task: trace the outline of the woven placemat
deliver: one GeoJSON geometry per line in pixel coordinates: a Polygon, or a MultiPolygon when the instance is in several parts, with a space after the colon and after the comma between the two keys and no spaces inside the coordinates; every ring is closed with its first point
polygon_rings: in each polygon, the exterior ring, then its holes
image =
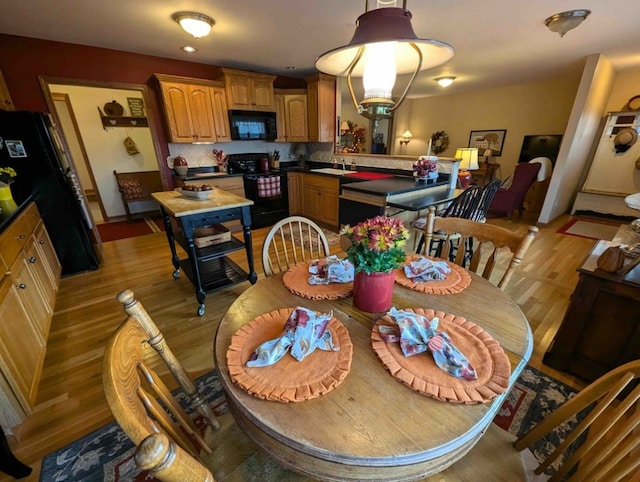
{"type": "Polygon", "coordinates": [[[282,402],[298,402],[316,398],[331,391],[343,382],[350,369],[353,350],[353,346],[346,328],[336,318],[332,318],[327,327],[331,332],[333,341],[340,349],[334,352],[317,349],[303,360],[299,362],[288,353],[280,360],[272,365],[264,367],[249,367],[245,366],[255,347],[264,342],[279,337],[283,332],[284,325],[294,308],[284,308],[262,315],[240,328],[233,336],[227,354],[227,360],[230,376],[233,382],[252,395],[263,399],[282,402]]]}
{"type": "Polygon", "coordinates": [[[437,316],[440,320],[438,331],[446,332],[450,337],[453,344],[465,355],[477,372],[478,380],[461,380],[437,368],[430,351],[409,357],[405,357],[398,343],[387,343],[380,334],[378,328],[380,324],[396,326],[390,317],[386,316],[378,320],[372,329],[371,340],[373,349],[385,368],[398,380],[412,389],[426,395],[443,401],[468,404],[488,402],[502,393],[508,388],[511,369],[508,357],[498,342],[480,327],[462,317],[430,309],[407,309],[430,319],[437,316]]]}
{"type": "MultiPolygon", "coordinates": [[[[437,258],[430,257],[425,258],[435,261],[445,261],[451,270],[444,280],[432,280],[424,282],[416,282],[406,276],[404,272],[404,267],[398,268],[395,272],[395,281],[398,285],[427,294],[453,294],[460,293],[470,285],[471,281],[471,276],[467,270],[460,266],[452,262],[437,258]]],[[[408,255],[405,264],[407,264],[422,256],[416,255],[408,255]]]]}
{"type": "Polygon", "coordinates": [[[285,286],[291,293],[304,298],[317,300],[322,299],[333,300],[347,297],[351,295],[353,291],[353,282],[347,283],[331,283],[327,285],[310,285],[307,280],[311,275],[308,270],[310,262],[301,262],[290,268],[283,276],[283,282],[285,286]]]}

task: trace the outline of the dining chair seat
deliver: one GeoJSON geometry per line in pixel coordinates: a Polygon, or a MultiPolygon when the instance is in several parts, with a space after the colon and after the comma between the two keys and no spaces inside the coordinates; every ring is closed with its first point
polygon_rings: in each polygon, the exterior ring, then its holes
{"type": "Polygon", "coordinates": [[[326,258],[330,252],[327,238],[321,227],[308,218],[297,216],[292,216],[281,220],[272,227],[265,238],[262,248],[262,262],[265,276],[269,276],[275,273],[286,271],[299,262],[322,258],[326,258]]]}

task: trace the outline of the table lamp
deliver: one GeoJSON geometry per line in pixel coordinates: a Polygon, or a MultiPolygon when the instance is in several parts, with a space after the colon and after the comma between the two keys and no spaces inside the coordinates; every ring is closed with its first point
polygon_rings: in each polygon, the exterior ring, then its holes
{"type": "Polygon", "coordinates": [[[461,159],[458,172],[458,178],[463,189],[466,189],[469,185],[472,179],[472,174],[468,171],[479,169],[478,158],[478,148],[458,148],[456,151],[455,158],[461,159]]]}
{"type": "Polygon", "coordinates": [[[493,155],[493,153],[492,149],[486,148],[483,154],[483,155],[485,158],[485,162],[490,163],[490,159],[493,155]]]}

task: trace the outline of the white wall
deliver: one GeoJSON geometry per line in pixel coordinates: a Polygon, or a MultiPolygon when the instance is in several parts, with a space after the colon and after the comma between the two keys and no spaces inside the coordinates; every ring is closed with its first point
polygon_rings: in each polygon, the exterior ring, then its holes
{"type": "MultiPolygon", "coordinates": [[[[116,127],[103,128],[97,107],[103,108],[104,104],[115,100],[125,108],[125,115],[129,115],[127,97],[143,98],[139,91],[66,85],[50,84],[50,91],[68,94],[93,173],[97,189],[108,217],[124,216],[125,212],[113,173],[113,169],[119,172],[158,171],[158,165],[150,128],[116,127]],[[132,156],[127,153],[124,143],[126,137],[132,137],[140,153],[132,156]]],[[[134,210],[143,211],[151,208],[140,203],[134,210]]]]}

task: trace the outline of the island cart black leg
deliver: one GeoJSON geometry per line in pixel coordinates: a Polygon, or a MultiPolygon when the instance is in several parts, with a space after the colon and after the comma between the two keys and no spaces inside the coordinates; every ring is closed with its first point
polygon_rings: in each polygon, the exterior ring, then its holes
{"type": "Polygon", "coordinates": [[[193,275],[193,280],[196,286],[196,297],[199,304],[199,307],[197,312],[198,316],[203,316],[205,312],[205,307],[206,293],[203,288],[198,263],[196,248],[193,237],[186,238],[186,240],[189,256],[189,261],[193,275]]]}
{"type": "Polygon", "coordinates": [[[163,206],[160,206],[161,211],[165,228],[166,235],[172,255],[172,262],[174,266],[174,271],[172,275],[175,280],[179,277],[180,273],[179,257],[178,257],[175,245],[175,240],[171,223],[169,215],[166,211],[163,206]]]}
{"type": "Polygon", "coordinates": [[[241,221],[243,228],[244,241],[248,264],[248,279],[252,285],[256,283],[257,279],[257,275],[255,271],[252,244],[251,222],[251,218],[249,206],[244,206],[242,209],[242,214],[241,221]]]}

